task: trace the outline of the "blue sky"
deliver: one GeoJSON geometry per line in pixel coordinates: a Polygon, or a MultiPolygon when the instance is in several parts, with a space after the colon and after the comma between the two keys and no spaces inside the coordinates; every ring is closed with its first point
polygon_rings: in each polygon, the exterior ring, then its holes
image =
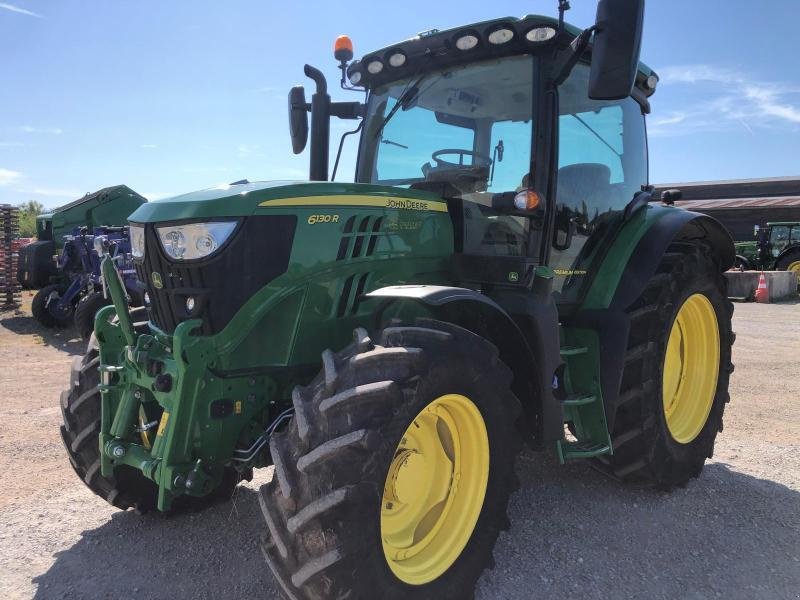
{"type": "MultiPolygon", "coordinates": [[[[334,85],[339,74],[330,52],[333,39],[342,32],[353,37],[357,56],[432,27],[444,28],[505,15],[555,14],[556,0],[440,2],[409,0],[399,3],[352,0],[348,2],[207,1],[11,0],[0,5],[0,202],[18,203],[32,198],[52,207],[105,186],[123,182],[151,199],[238,180],[305,178],[308,155],[292,156],[287,128],[286,94],[292,85],[303,82],[302,66],[307,61],[323,69],[334,85]]],[[[800,1],[786,0],[758,3],[748,0],[648,0],[642,58],[662,76],[649,119],[652,182],[800,175],[800,71],[796,64],[796,28],[800,18],[800,1]]],[[[594,0],[575,0],[567,19],[582,28],[594,22],[594,0]]],[[[352,177],[353,143],[347,149],[341,172],[345,179],[352,177]]],[[[334,99],[357,99],[332,85],[334,99]]],[[[349,123],[333,123],[334,142],[349,123]]]]}

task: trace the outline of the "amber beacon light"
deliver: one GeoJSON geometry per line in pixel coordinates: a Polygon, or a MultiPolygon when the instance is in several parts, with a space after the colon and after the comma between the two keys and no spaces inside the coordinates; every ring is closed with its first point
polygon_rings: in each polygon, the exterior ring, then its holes
{"type": "Polygon", "coordinates": [[[342,62],[349,62],[353,57],[353,44],[351,38],[346,35],[339,35],[334,42],[334,56],[337,61],[342,62]]]}

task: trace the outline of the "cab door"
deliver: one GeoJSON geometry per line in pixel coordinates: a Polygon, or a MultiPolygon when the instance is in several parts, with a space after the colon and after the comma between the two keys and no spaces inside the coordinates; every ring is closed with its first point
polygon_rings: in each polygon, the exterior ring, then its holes
{"type": "Polygon", "coordinates": [[[558,147],[558,163],[555,211],[555,227],[549,264],[555,272],[555,288],[559,293],[559,304],[574,304],[580,301],[585,285],[600,262],[604,245],[611,242],[623,220],[623,213],[626,206],[648,181],[647,145],[644,118],[641,105],[631,97],[618,101],[595,101],[588,98],[588,65],[579,64],[559,90],[558,147]]]}

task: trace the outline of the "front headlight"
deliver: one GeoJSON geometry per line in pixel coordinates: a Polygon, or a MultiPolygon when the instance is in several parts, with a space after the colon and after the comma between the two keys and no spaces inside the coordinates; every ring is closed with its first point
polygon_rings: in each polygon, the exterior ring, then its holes
{"type": "Polygon", "coordinates": [[[222,222],[197,223],[159,227],[156,228],[162,246],[170,258],[177,260],[190,260],[204,258],[212,254],[225,243],[236,227],[237,221],[220,221],[222,222]]]}
{"type": "Polygon", "coordinates": [[[131,224],[129,227],[129,232],[131,244],[131,253],[134,258],[142,259],[145,254],[145,230],[144,226],[131,224]]]}

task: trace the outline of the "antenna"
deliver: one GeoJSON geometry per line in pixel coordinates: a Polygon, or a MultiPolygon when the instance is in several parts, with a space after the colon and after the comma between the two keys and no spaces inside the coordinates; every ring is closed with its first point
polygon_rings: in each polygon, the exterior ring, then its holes
{"type": "Polygon", "coordinates": [[[565,12],[571,8],[569,0],[559,0],[559,4],[558,8],[559,14],[559,31],[563,31],[564,27],[564,16],[565,12]]]}

